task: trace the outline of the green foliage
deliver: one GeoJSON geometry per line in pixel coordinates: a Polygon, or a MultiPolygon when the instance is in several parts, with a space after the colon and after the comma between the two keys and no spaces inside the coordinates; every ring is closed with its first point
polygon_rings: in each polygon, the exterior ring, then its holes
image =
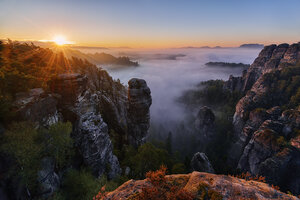
{"type": "MultiPolygon", "coordinates": [[[[232,119],[235,111],[235,107],[237,103],[243,94],[238,92],[231,92],[223,88],[225,82],[221,80],[212,80],[200,83],[197,88],[185,92],[185,94],[178,101],[194,110],[204,105],[208,106],[213,109],[215,116],[215,123],[216,135],[215,139],[208,144],[206,149],[200,149],[207,154],[214,167],[217,172],[222,173],[226,173],[230,170],[230,166],[226,165],[227,154],[227,150],[232,142],[233,132],[232,119]]],[[[199,149],[199,142],[190,136],[190,141],[183,142],[183,140],[187,140],[188,135],[185,135],[184,138],[180,137],[177,139],[176,146],[190,147],[190,150],[179,150],[182,152],[190,152],[190,154],[185,155],[191,156],[195,153],[195,149],[199,149]]],[[[191,121],[189,127],[192,127],[195,119],[191,121]]],[[[195,135],[199,134],[195,130],[195,135]]]]}
{"type": "Polygon", "coordinates": [[[147,171],[156,170],[162,165],[170,165],[170,158],[167,151],[165,149],[161,149],[154,146],[153,144],[149,143],[145,143],[139,147],[137,151],[132,147],[128,147],[126,151],[126,155],[124,161],[121,163],[125,166],[129,166],[131,168],[132,172],[132,176],[136,178],[144,178],[147,171]]]}
{"type": "Polygon", "coordinates": [[[12,156],[16,161],[17,165],[11,170],[22,178],[22,182],[26,185],[31,189],[35,187],[37,175],[37,171],[39,168],[43,147],[42,143],[39,142],[39,134],[32,124],[23,122],[21,123],[16,123],[12,124],[8,131],[5,132],[3,136],[3,143],[1,147],[1,151],[12,156]]]}
{"type": "Polygon", "coordinates": [[[62,184],[63,189],[63,193],[65,197],[65,199],[69,200],[91,200],[93,197],[101,187],[101,185],[100,181],[95,178],[90,172],[86,170],[82,170],[78,171],[79,170],[70,169],[72,170],[69,170],[64,178],[63,185],[62,184]]]}
{"type": "MultiPolygon", "coordinates": [[[[294,66],[287,66],[282,69],[282,70],[269,73],[264,75],[264,78],[269,80],[270,83],[274,83],[270,86],[270,92],[274,94],[272,95],[276,98],[272,100],[276,103],[276,104],[281,106],[283,110],[288,109],[295,108],[300,105],[300,64],[298,64],[294,66]]],[[[271,102],[270,101],[270,106],[272,106],[271,102]]]]}
{"type": "Polygon", "coordinates": [[[79,73],[97,69],[96,66],[86,61],[82,61],[81,59],[70,59],[66,58],[63,52],[55,52],[49,49],[41,48],[32,44],[14,42],[9,40],[9,42],[4,44],[0,43],[0,95],[15,97],[16,93],[26,91],[33,88],[43,87],[44,89],[48,89],[47,83],[54,77],[60,74],[70,72],[75,72],[79,73]]]}
{"type": "Polygon", "coordinates": [[[213,107],[215,107],[223,112],[230,113],[234,113],[234,109],[236,104],[238,101],[242,96],[242,94],[236,91],[232,92],[223,89],[224,83],[224,81],[220,80],[210,80],[208,81],[202,82],[194,89],[186,91],[178,100],[182,103],[188,106],[197,107],[205,105],[213,107]]]}
{"type": "Polygon", "coordinates": [[[175,164],[174,164],[171,170],[171,173],[174,174],[183,174],[187,172],[186,167],[183,163],[177,163],[175,164]]]}
{"type": "Polygon", "coordinates": [[[7,96],[1,96],[0,94],[0,122],[4,122],[5,123],[9,122],[14,115],[14,112],[11,111],[12,107],[12,101],[11,97],[7,96]]]}
{"type": "Polygon", "coordinates": [[[65,166],[70,162],[67,161],[69,161],[73,154],[73,140],[70,135],[72,131],[72,124],[69,122],[65,123],[59,122],[49,127],[49,129],[45,129],[43,130],[45,135],[46,140],[45,141],[46,152],[45,153],[49,156],[54,158],[59,169],[65,166]]]}
{"type": "Polygon", "coordinates": [[[60,168],[67,165],[72,153],[73,141],[70,135],[72,128],[71,123],[58,123],[51,126],[47,129],[36,129],[33,123],[26,122],[22,122],[18,123],[13,123],[4,134],[2,138],[1,152],[10,155],[15,160],[16,164],[12,166],[11,171],[12,175],[16,175],[21,177],[24,184],[28,186],[33,191],[36,187],[37,173],[40,168],[40,161],[43,157],[48,156],[53,157],[56,162],[56,166],[60,168]]]}
{"type": "Polygon", "coordinates": [[[52,200],[56,200],[57,197],[59,199],[58,200],[62,199],[71,200],[91,200],[103,186],[105,186],[105,190],[108,191],[112,191],[114,190],[126,181],[129,180],[124,177],[119,177],[112,180],[108,180],[106,176],[104,175],[103,174],[101,178],[95,178],[89,170],[83,169],[80,170],[70,169],[66,174],[63,180],[62,187],[60,191],[56,193],[57,194],[52,197],[52,200]]]}

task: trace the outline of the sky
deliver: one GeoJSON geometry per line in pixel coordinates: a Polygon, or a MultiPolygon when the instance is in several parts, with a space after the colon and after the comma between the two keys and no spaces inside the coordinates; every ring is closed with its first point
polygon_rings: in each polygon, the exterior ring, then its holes
{"type": "Polygon", "coordinates": [[[0,0],[0,38],[9,38],[15,40],[50,40],[59,35],[63,35],[68,41],[72,41],[77,45],[87,46],[159,48],[195,46],[237,46],[244,43],[260,43],[267,44],[288,42],[286,43],[300,42],[300,0],[168,0],[50,0],[0,0]]]}

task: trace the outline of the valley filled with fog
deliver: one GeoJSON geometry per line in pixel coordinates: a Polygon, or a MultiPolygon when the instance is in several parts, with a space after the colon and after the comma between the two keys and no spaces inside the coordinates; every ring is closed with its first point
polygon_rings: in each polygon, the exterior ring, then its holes
{"type": "Polygon", "coordinates": [[[194,87],[201,82],[213,79],[218,79],[227,80],[230,75],[239,76],[242,74],[243,68],[235,67],[236,68],[226,67],[218,67],[204,66],[208,62],[229,62],[251,64],[257,56],[261,49],[236,48],[184,48],[180,49],[147,50],[127,49],[93,49],[88,51],[83,49],[80,51],[87,52],[102,52],[109,53],[116,56],[127,56],[132,60],[140,62],[138,67],[125,67],[123,66],[117,67],[101,65],[101,67],[107,70],[114,79],[118,79],[126,85],[131,78],[138,78],[145,79],[151,90],[152,100],[151,110],[150,111],[152,128],[154,126],[163,128],[167,132],[172,130],[180,122],[186,119],[184,107],[176,101],[185,91],[194,87]]]}

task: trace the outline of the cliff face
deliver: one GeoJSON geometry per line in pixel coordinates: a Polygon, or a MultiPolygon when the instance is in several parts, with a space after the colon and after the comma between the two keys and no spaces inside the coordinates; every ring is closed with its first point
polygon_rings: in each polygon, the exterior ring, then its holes
{"type": "Polygon", "coordinates": [[[265,176],[268,181],[296,194],[300,194],[300,173],[298,169],[300,168],[300,150],[298,145],[299,141],[298,133],[300,126],[300,110],[292,92],[297,93],[299,86],[299,67],[290,68],[288,67],[300,62],[300,43],[291,45],[285,44],[268,46],[264,48],[249,69],[245,72],[241,78],[235,78],[231,77],[227,83],[227,86],[235,85],[235,87],[226,87],[232,91],[236,89],[245,93],[245,96],[237,103],[233,121],[235,138],[235,142],[229,152],[229,163],[244,171],[248,171],[253,174],[257,174],[265,176]],[[239,80],[239,84],[234,83],[233,80],[239,80]]]}
{"type": "MultiPolygon", "coordinates": [[[[209,190],[208,194],[212,192],[220,194],[211,199],[264,199],[284,199],[288,200],[299,199],[297,198],[280,192],[274,189],[265,183],[258,182],[254,181],[246,181],[246,180],[224,175],[217,175],[201,172],[194,172],[190,174],[168,175],[165,177],[168,183],[171,184],[181,183],[183,191],[187,192],[196,198],[193,199],[202,199],[203,188],[207,188],[204,190],[209,190]]],[[[144,180],[131,180],[125,183],[118,188],[114,191],[107,194],[102,200],[119,200],[134,199],[135,195],[141,192],[143,188],[151,187],[150,181],[146,179],[144,180]]]]}
{"type": "Polygon", "coordinates": [[[32,89],[29,93],[19,94],[15,106],[20,120],[29,120],[36,123],[37,125],[46,127],[59,121],[70,121],[73,125],[73,131],[72,136],[75,141],[75,145],[81,154],[83,163],[87,166],[91,168],[95,176],[99,177],[105,172],[110,179],[116,177],[121,171],[117,157],[113,153],[113,148],[109,129],[113,129],[118,135],[113,137],[125,138],[124,142],[129,143],[136,146],[142,144],[147,134],[149,126],[149,110],[151,103],[151,99],[150,90],[144,80],[136,79],[130,80],[128,89],[118,82],[112,80],[106,71],[100,69],[92,68],[82,73],[60,74],[49,82],[49,91],[46,92],[42,89],[32,89]]]}
{"type": "Polygon", "coordinates": [[[299,51],[300,46],[298,42],[297,44],[288,45],[288,44],[273,45],[267,46],[263,49],[248,70],[244,72],[242,77],[235,77],[231,76],[229,80],[226,84],[226,88],[232,90],[238,90],[244,92],[246,92],[251,89],[255,82],[264,74],[270,72],[275,69],[283,69],[286,65],[290,64],[291,65],[295,65],[299,60],[300,55],[299,51]]]}

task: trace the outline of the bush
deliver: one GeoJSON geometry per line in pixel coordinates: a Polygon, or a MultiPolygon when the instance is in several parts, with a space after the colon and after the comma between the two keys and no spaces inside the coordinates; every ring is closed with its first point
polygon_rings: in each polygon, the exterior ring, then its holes
{"type": "Polygon", "coordinates": [[[182,184],[180,185],[172,184],[168,182],[165,176],[167,168],[161,165],[160,169],[154,172],[153,171],[147,172],[146,176],[149,181],[151,182],[151,186],[148,186],[144,188],[142,188],[142,192],[137,194],[132,195],[129,199],[136,200],[150,200],[148,199],[155,200],[192,200],[193,196],[189,193],[184,190],[182,184]]]}
{"type": "Polygon", "coordinates": [[[2,138],[2,142],[1,151],[6,154],[10,155],[14,159],[16,163],[11,169],[12,174],[15,175],[20,176],[23,183],[31,190],[35,190],[36,187],[37,173],[40,168],[40,160],[44,157],[49,156],[55,159],[57,168],[59,168],[67,165],[72,155],[73,140],[70,136],[72,128],[71,123],[58,123],[51,126],[47,129],[36,129],[34,124],[29,122],[21,122],[17,123],[13,123],[4,134],[2,138]]]}
{"type": "Polygon", "coordinates": [[[58,123],[53,125],[48,128],[50,129],[44,129],[43,131],[45,135],[45,150],[46,155],[54,158],[56,162],[57,167],[60,168],[64,167],[68,164],[70,159],[73,155],[73,140],[70,135],[72,131],[72,124],[69,122],[65,123],[59,122],[58,123]]]}
{"type": "Polygon", "coordinates": [[[11,168],[11,172],[15,175],[20,176],[23,183],[30,189],[34,189],[36,185],[37,176],[37,172],[40,166],[40,161],[42,157],[43,144],[39,142],[39,135],[38,131],[34,128],[33,124],[25,122],[19,123],[13,123],[9,128],[3,135],[3,143],[1,147],[1,151],[13,157],[17,164],[11,168]]]}
{"type": "Polygon", "coordinates": [[[100,181],[95,178],[90,172],[86,170],[81,170],[79,171],[72,169],[67,172],[62,185],[62,187],[64,195],[67,200],[91,200],[93,197],[101,187],[101,185],[100,181]]]}
{"type": "Polygon", "coordinates": [[[173,165],[172,170],[171,169],[172,174],[183,174],[187,172],[185,165],[182,163],[177,163],[173,165]]]}
{"type": "Polygon", "coordinates": [[[166,150],[157,148],[153,145],[150,143],[145,143],[138,148],[138,150],[135,155],[129,158],[126,158],[128,166],[132,169],[133,176],[137,178],[144,178],[145,173],[152,170],[157,170],[163,164],[168,165],[170,162],[168,153],[166,150]]]}

